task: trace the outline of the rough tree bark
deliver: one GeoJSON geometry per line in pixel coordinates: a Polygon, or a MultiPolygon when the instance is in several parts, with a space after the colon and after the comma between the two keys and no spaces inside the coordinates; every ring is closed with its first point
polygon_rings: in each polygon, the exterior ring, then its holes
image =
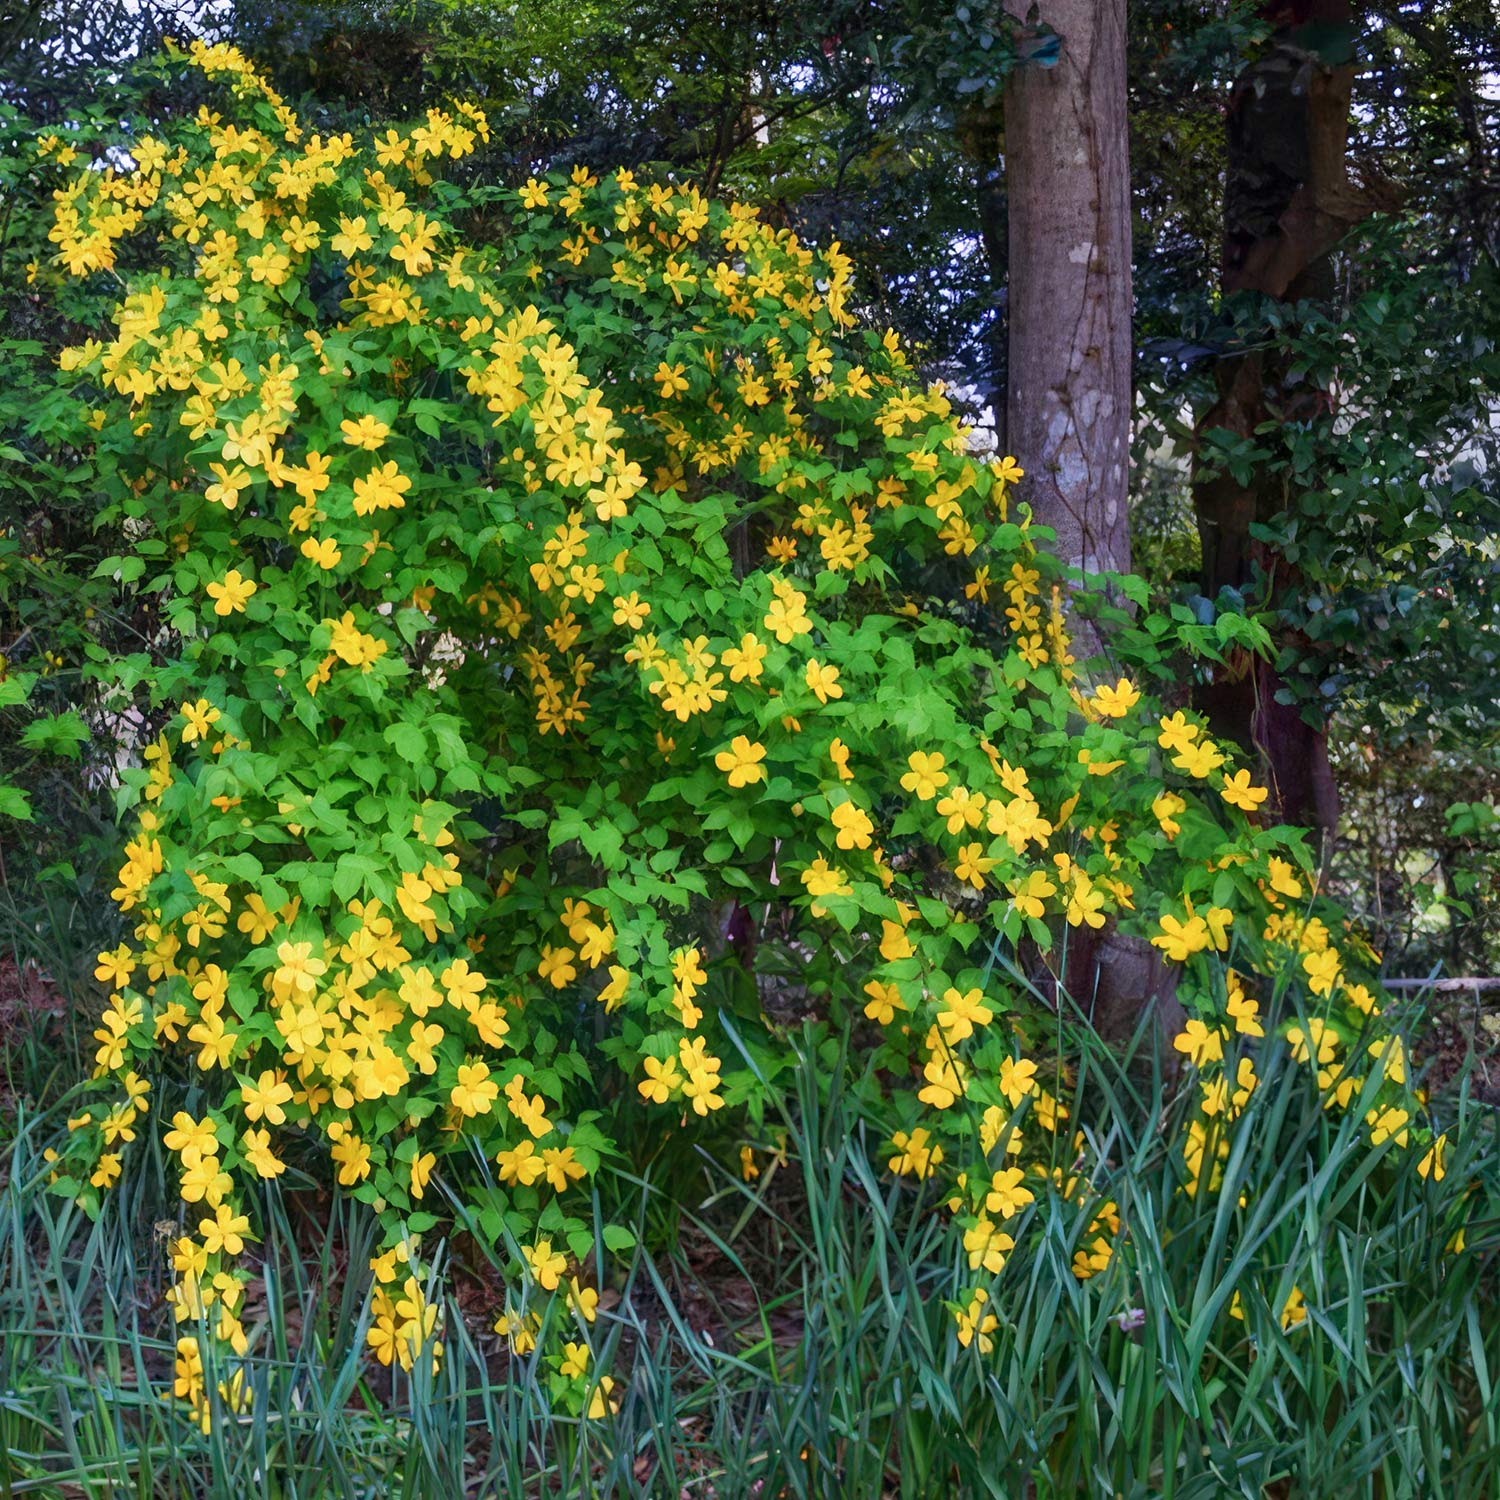
{"type": "Polygon", "coordinates": [[[1127,571],[1130,565],[1127,500],[1131,391],[1131,250],[1126,83],[1125,0],[1008,0],[1007,8],[1023,24],[1030,13],[1061,35],[1061,53],[1054,67],[1020,66],[1011,73],[1005,91],[1005,165],[1009,220],[1009,372],[1006,445],[1027,473],[1022,492],[1040,521],[1056,532],[1058,554],[1069,564],[1088,571],[1127,571]]]}
{"type": "MultiPolygon", "coordinates": [[[[1034,18],[1061,36],[1060,56],[1054,67],[1021,66],[1009,75],[1004,98],[1004,162],[1008,221],[1009,322],[1007,448],[1027,473],[1021,492],[1040,522],[1055,530],[1060,558],[1085,572],[1129,571],[1128,466],[1132,404],[1131,245],[1126,74],[1126,0],[1006,0],[1020,26],[1034,18]]],[[[1165,1032],[1180,1019],[1166,967],[1149,944],[1111,928],[1070,932],[1065,971],[1057,979],[1106,1036],[1128,1032],[1148,1008],[1165,1032]]],[[[1090,632],[1076,643],[1080,658],[1096,652],[1104,643],[1090,632]]]]}
{"type": "MultiPolygon", "coordinates": [[[[1277,29],[1266,51],[1243,70],[1233,86],[1227,120],[1223,285],[1226,292],[1249,291],[1289,302],[1331,292],[1333,247],[1354,225],[1393,200],[1387,183],[1352,179],[1348,159],[1355,17],[1351,0],[1269,0],[1261,12],[1277,29]]],[[[1198,697],[1216,732],[1261,753],[1280,817],[1328,833],[1337,825],[1338,801],[1323,729],[1305,723],[1297,706],[1275,701],[1282,682],[1271,664],[1242,657],[1230,664],[1198,697]]],[[[1255,563],[1273,571],[1277,587],[1295,586],[1295,572],[1251,536],[1251,525],[1274,515],[1290,498],[1278,476],[1261,472],[1242,485],[1224,474],[1194,485],[1203,559],[1201,588],[1210,600],[1224,587],[1246,588],[1255,563]]],[[[1219,427],[1248,438],[1266,421],[1297,421],[1309,396],[1284,389],[1274,352],[1258,350],[1222,360],[1216,370],[1217,402],[1199,424],[1199,432],[1219,427]]]]}

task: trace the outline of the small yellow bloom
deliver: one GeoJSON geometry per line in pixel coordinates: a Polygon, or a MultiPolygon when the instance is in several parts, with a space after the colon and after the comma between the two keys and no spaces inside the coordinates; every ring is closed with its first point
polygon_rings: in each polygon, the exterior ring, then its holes
{"type": "Polygon", "coordinates": [[[714,758],[718,769],[726,773],[730,788],[740,788],[765,780],[764,760],[766,751],[762,744],[750,741],[746,735],[739,735],[734,738],[729,749],[719,751],[714,758]]]}
{"type": "Polygon", "coordinates": [[[381,447],[390,430],[386,424],[370,414],[364,414],[356,419],[345,418],[339,423],[344,442],[351,446],[372,451],[381,447]]]}
{"type": "Polygon", "coordinates": [[[808,662],[805,673],[806,684],[822,704],[843,697],[843,689],[838,680],[840,675],[839,667],[829,665],[825,666],[814,659],[808,662]]]}
{"type": "Polygon", "coordinates": [[[222,582],[210,582],[204,590],[214,602],[214,613],[221,617],[244,611],[247,602],[258,590],[258,583],[244,577],[237,569],[231,569],[226,573],[222,582]]]}
{"type": "Polygon", "coordinates": [[[836,845],[842,850],[866,849],[871,846],[874,826],[868,815],[852,803],[846,802],[832,809],[830,819],[836,831],[836,845]]]}
{"type": "Polygon", "coordinates": [[[1220,793],[1223,800],[1246,812],[1255,812],[1268,798],[1268,788],[1251,785],[1250,771],[1242,768],[1231,777],[1226,777],[1220,793]]]}
{"type": "Polygon", "coordinates": [[[1109,718],[1123,718],[1140,699],[1140,693],[1126,678],[1121,677],[1115,686],[1101,685],[1096,689],[1091,700],[1092,706],[1101,716],[1109,718]]]}
{"type": "Polygon", "coordinates": [[[320,568],[326,571],[330,571],[337,567],[342,559],[342,553],[334,539],[330,538],[317,539],[309,537],[303,540],[299,549],[302,556],[312,561],[320,568]]]}
{"type": "Polygon", "coordinates": [[[944,770],[945,758],[941,753],[912,752],[908,758],[909,770],[901,777],[901,786],[923,801],[931,800],[939,790],[948,784],[949,777],[944,770]]]}

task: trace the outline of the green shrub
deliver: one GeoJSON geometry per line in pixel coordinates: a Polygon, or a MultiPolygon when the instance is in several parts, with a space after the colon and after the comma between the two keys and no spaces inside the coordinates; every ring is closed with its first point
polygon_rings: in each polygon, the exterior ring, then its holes
{"type": "MultiPolygon", "coordinates": [[[[1316,907],[1298,836],[1260,821],[1266,794],[1188,714],[1167,715],[1127,677],[1089,687],[1069,651],[1066,579],[1007,495],[1015,464],[978,458],[939,389],[923,389],[895,338],[856,326],[848,262],[687,187],[577,169],[511,191],[456,190],[436,175],[487,131],[470,106],[364,143],[311,137],[233,49],[194,47],[192,61],[234,101],[163,138],[131,135],[120,163],[60,183],[54,234],[61,269],[108,281],[124,244],[154,244],[161,270],[131,277],[105,336],[68,348],[48,420],[89,451],[89,480],[131,545],[101,569],[155,598],[162,639],[107,669],[150,726],[141,765],[123,772],[130,835],[114,895],[134,935],[99,958],[98,1088],[54,1166],[55,1186],[90,1208],[124,1175],[156,1096],[187,1219],[172,1245],[176,1316],[244,1355],[251,1185],[307,1166],[376,1209],[382,1229],[370,1347],[404,1369],[436,1358],[439,1306],[416,1253],[419,1236],[457,1219],[508,1253],[515,1295],[500,1321],[519,1350],[536,1340],[541,1305],[561,1288],[592,1310],[577,1264],[630,1246],[632,1230],[589,1211],[602,1168],[654,1136],[753,1148],[792,1071],[787,1012],[868,1032],[870,1109],[884,1122],[890,1171],[943,1184],[974,1281],[951,1315],[959,1337],[982,1336],[984,1277],[999,1274],[1038,1195],[1086,1213],[1070,1271],[1083,1280],[1109,1267],[1120,1215],[1087,1172],[1052,1168],[1074,1154],[1053,1014],[1023,984],[1027,953],[1058,967],[1071,935],[1117,924],[1161,949],[1190,1017],[1178,1045],[1202,1073],[1201,1100],[1173,1148],[1190,1194],[1215,1189],[1228,1161],[1223,1125],[1251,1103],[1268,1006],[1306,1002],[1287,1040],[1380,1156],[1397,1144],[1443,1171],[1350,936],[1316,907]],[[495,248],[458,244],[452,217],[488,201],[508,220],[495,248]],[[958,603],[925,596],[957,568],[967,580],[958,603]]],[[[1212,632],[1153,616],[1125,636],[1152,672],[1168,651],[1257,643],[1253,623],[1227,615],[1212,632]]],[[[600,1416],[621,1393],[581,1355],[550,1349],[575,1412],[600,1416]]],[[[209,1424],[214,1402],[201,1336],[183,1333],[175,1388],[209,1424]]]]}

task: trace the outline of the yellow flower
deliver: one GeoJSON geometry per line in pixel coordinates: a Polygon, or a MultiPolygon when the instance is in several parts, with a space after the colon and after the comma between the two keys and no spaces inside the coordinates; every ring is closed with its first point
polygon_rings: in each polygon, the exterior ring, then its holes
{"type": "Polygon", "coordinates": [[[533,1276],[544,1291],[554,1291],[559,1287],[566,1264],[566,1257],[553,1249],[551,1238],[541,1238],[532,1246],[523,1246],[523,1254],[533,1276]]]}
{"type": "Polygon", "coordinates": [[[1299,900],[1303,894],[1303,885],[1296,876],[1292,866],[1289,862],[1273,856],[1268,859],[1267,866],[1272,891],[1293,900],[1299,900]]]}
{"type": "Polygon", "coordinates": [[[898,988],[894,983],[871,979],[864,985],[864,993],[870,997],[863,1009],[867,1018],[882,1026],[891,1025],[897,1012],[904,1012],[907,1008],[898,988]]]}
{"type": "Polygon", "coordinates": [[[1265,1035],[1259,1020],[1258,1005],[1254,998],[1245,993],[1236,975],[1231,973],[1228,979],[1226,1009],[1229,1016],[1235,1023],[1236,1033],[1258,1037],[1265,1035]]]}
{"type": "Polygon", "coordinates": [[[549,982],[554,989],[562,989],[575,980],[578,972],[572,961],[576,955],[575,950],[567,946],[557,947],[543,945],[538,966],[538,976],[549,982]]]}
{"type": "Polygon", "coordinates": [[[909,1132],[896,1131],[891,1138],[896,1153],[888,1162],[889,1169],[899,1175],[914,1175],[923,1180],[945,1158],[941,1144],[928,1144],[931,1138],[930,1131],[923,1126],[909,1132]]]}
{"type": "Polygon", "coordinates": [[[210,582],[205,591],[214,602],[214,613],[222,617],[237,612],[243,612],[248,601],[257,591],[258,585],[252,580],[243,577],[237,569],[231,569],[226,573],[222,582],[210,582]]]}
{"type": "Polygon", "coordinates": [[[120,988],[127,984],[136,968],[136,964],[127,945],[121,943],[116,950],[101,952],[97,955],[97,966],[95,970],[95,978],[107,983],[114,988],[120,988]]]}
{"type": "Polygon", "coordinates": [[[389,434],[389,427],[371,414],[366,413],[355,419],[346,418],[341,421],[340,426],[344,442],[351,446],[372,451],[380,448],[389,434]]]}
{"type": "Polygon", "coordinates": [[[772,633],[781,644],[788,644],[798,637],[811,633],[812,623],[805,611],[806,596],[793,585],[778,585],[776,596],[771,602],[763,621],[764,627],[772,633]]]}
{"type": "Polygon", "coordinates": [[[317,248],[321,241],[321,226],[315,221],[306,221],[294,214],[289,221],[281,236],[282,241],[298,254],[317,248]]]}
{"type": "Polygon", "coordinates": [[[901,786],[923,801],[931,800],[941,788],[947,785],[949,778],[944,770],[945,758],[940,752],[913,752],[908,757],[909,770],[901,777],[901,786]]]}
{"type": "Polygon", "coordinates": [[[263,1179],[274,1179],[286,1170],[285,1164],[271,1150],[271,1139],[269,1130],[263,1128],[258,1130],[252,1129],[245,1131],[242,1137],[242,1144],[245,1156],[263,1179]]]}
{"type": "Polygon", "coordinates": [[[532,1312],[523,1317],[515,1313],[508,1306],[494,1325],[494,1331],[508,1338],[512,1353],[523,1358],[536,1348],[536,1336],[540,1326],[540,1313],[532,1312]]]}
{"type": "Polygon", "coordinates": [[[283,1106],[292,1100],[294,1091],[281,1073],[265,1069],[254,1084],[246,1083],[241,1085],[239,1093],[246,1118],[252,1122],[264,1119],[269,1125],[280,1125],[285,1123],[287,1117],[283,1106]]]}
{"type": "Polygon", "coordinates": [[[586,1416],[592,1420],[599,1420],[619,1409],[619,1398],[612,1395],[616,1383],[613,1377],[604,1375],[592,1390],[586,1416]]]}
{"type": "Polygon", "coordinates": [[[830,820],[836,830],[836,843],[838,848],[845,850],[865,849],[871,846],[874,825],[868,815],[852,803],[846,802],[831,809],[830,820]]]}
{"type": "Polygon", "coordinates": [[[1034,1201],[1034,1194],[1022,1184],[1026,1174],[1019,1166],[994,1171],[985,1200],[986,1211],[1003,1219],[1016,1215],[1023,1208],[1034,1201]]]}
{"type": "Polygon", "coordinates": [[[640,599],[635,591],[627,596],[616,596],[613,600],[614,611],[612,616],[613,624],[634,632],[640,631],[651,612],[650,604],[640,599]]]}
{"type": "Polygon", "coordinates": [[[815,658],[808,662],[805,672],[805,680],[808,687],[822,704],[843,697],[843,689],[839,682],[840,671],[838,667],[819,663],[815,658]]]}
{"type": "Polygon", "coordinates": [[[998,861],[994,858],[983,855],[983,844],[972,842],[964,845],[959,849],[954,869],[958,878],[978,890],[984,890],[986,882],[985,877],[998,861]]]}
{"type": "Polygon", "coordinates": [[[936,1018],[947,1042],[951,1045],[971,1037],[976,1027],[986,1026],[993,1017],[993,1011],[982,1003],[982,990],[973,987],[964,993],[950,986],[945,992],[936,1018]]]}
{"type": "Polygon", "coordinates": [[[559,1148],[549,1147],[541,1152],[544,1174],[555,1192],[563,1193],[572,1181],[580,1180],[587,1175],[586,1168],[577,1159],[571,1147],[567,1146],[559,1148]]]}
{"type": "Polygon", "coordinates": [[[1037,1089],[1036,1078],[1037,1066],[1031,1059],[1014,1059],[1006,1056],[1002,1061],[998,1082],[1001,1091],[1013,1108],[1019,1107],[1023,1099],[1035,1093],[1037,1089]]]}
{"type": "Polygon", "coordinates": [[[1340,957],[1336,949],[1331,948],[1322,952],[1305,954],[1301,963],[1309,977],[1309,989],[1313,995],[1330,995],[1341,971],[1340,957]]]}
{"type": "Polygon", "coordinates": [[[320,568],[326,571],[336,568],[342,559],[342,553],[334,539],[330,538],[317,539],[310,537],[303,539],[299,550],[302,556],[312,561],[320,568]]]}
{"type": "Polygon", "coordinates": [[[730,647],[723,652],[721,658],[723,665],[729,668],[731,681],[738,682],[745,680],[756,682],[760,679],[768,649],[753,633],[745,633],[738,647],[730,647]]]}
{"type": "Polygon", "coordinates": [[[450,1090],[449,1097],[452,1104],[466,1117],[488,1114],[501,1091],[494,1081],[486,1064],[480,1061],[460,1065],[457,1071],[457,1080],[450,1090]]]}
{"type": "Polygon", "coordinates": [[[740,788],[765,780],[765,768],[761,763],[765,757],[765,747],[743,735],[739,735],[734,738],[729,749],[718,752],[715,757],[715,763],[718,769],[726,773],[730,788],[740,788]]]}
{"type": "Polygon", "coordinates": [[[1291,1290],[1284,1304],[1280,1317],[1280,1321],[1283,1331],[1289,1331],[1303,1324],[1308,1316],[1303,1293],[1295,1285],[1291,1290]]]}
{"type": "Polygon", "coordinates": [[[1025,473],[1013,457],[1008,456],[991,463],[991,471],[997,481],[1006,486],[1018,483],[1025,473]]]}
{"type": "Polygon", "coordinates": [[[936,808],[937,814],[946,820],[948,833],[957,834],[967,827],[976,829],[983,820],[987,799],[983,793],[973,793],[961,785],[956,785],[949,794],[938,801],[936,808]]]}
{"type": "Polygon", "coordinates": [[[1024,917],[1038,919],[1045,915],[1045,899],[1057,893],[1057,887],[1043,871],[1033,871],[1021,881],[1012,883],[1011,889],[1016,910],[1024,917]]]}
{"type": "Polygon", "coordinates": [[[1091,700],[1093,708],[1101,715],[1108,718],[1123,718],[1140,699],[1140,693],[1126,678],[1121,677],[1115,686],[1101,685],[1096,689],[1091,700]]]}
{"type": "Polygon", "coordinates": [[[194,704],[182,704],[181,711],[186,722],[181,736],[184,743],[189,743],[206,738],[210,729],[220,719],[220,711],[205,700],[201,699],[194,704]]]}
{"type": "Polygon", "coordinates": [[[1409,1134],[1407,1128],[1411,1118],[1410,1112],[1395,1106],[1389,1106],[1383,1109],[1371,1109],[1366,1116],[1366,1121],[1371,1127],[1371,1145],[1379,1146],[1389,1139],[1404,1148],[1408,1144],[1409,1134]]]}
{"type": "Polygon", "coordinates": [[[404,494],[411,488],[411,479],[402,474],[394,461],[387,461],[384,465],[353,481],[353,510],[357,516],[364,517],[378,511],[405,508],[404,494]]]}
{"type": "Polygon", "coordinates": [[[1014,1248],[1013,1237],[1000,1230],[986,1215],[964,1232],[963,1242],[971,1271],[983,1268],[993,1276],[1003,1270],[1007,1252],[1014,1248]]]}
{"type": "Polygon", "coordinates": [[[802,873],[800,878],[809,895],[814,898],[809,908],[814,916],[823,916],[827,910],[816,898],[827,896],[848,896],[854,894],[844,872],[837,867],[829,866],[824,856],[819,855],[802,873]]]}
{"type": "Polygon", "coordinates": [[[371,1147],[353,1132],[342,1135],[333,1145],[330,1154],[339,1167],[337,1182],[344,1186],[353,1186],[368,1177],[371,1171],[371,1147]]]}
{"type": "Polygon", "coordinates": [[[423,1197],[436,1161],[436,1154],[418,1152],[411,1160],[409,1174],[409,1185],[412,1196],[419,1200],[423,1197]]]}
{"type": "Polygon", "coordinates": [[[1189,912],[1185,921],[1169,913],[1161,917],[1161,932],[1151,938],[1152,944],[1162,950],[1172,962],[1183,963],[1191,956],[1209,947],[1213,941],[1209,927],[1202,917],[1189,912]]]}
{"type": "Polygon", "coordinates": [[[1223,1055],[1224,1032],[1217,1028],[1211,1030],[1203,1021],[1190,1017],[1185,1024],[1183,1032],[1174,1039],[1173,1045],[1176,1050],[1184,1054],[1194,1066],[1201,1068],[1209,1063],[1220,1061],[1223,1055]]]}
{"type": "Polygon", "coordinates": [[[1204,915],[1204,922],[1208,929],[1214,948],[1221,952],[1228,949],[1228,930],[1233,921],[1233,912],[1227,908],[1212,907],[1204,915]]]}
{"type": "Polygon", "coordinates": [[[1242,768],[1231,777],[1226,777],[1220,793],[1223,800],[1247,812],[1255,812],[1268,797],[1268,789],[1251,785],[1250,771],[1242,768]]]}
{"type": "Polygon", "coordinates": [[[1201,733],[1201,727],[1187,720],[1186,715],[1179,711],[1168,717],[1160,719],[1158,744],[1170,753],[1177,754],[1189,749],[1201,733]]]}
{"type": "Polygon", "coordinates": [[[639,1091],[648,1101],[659,1104],[666,1103],[683,1082],[675,1058],[669,1058],[664,1062],[648,1055],[643,1062],[647,1077],[638,1086],[639,1091]]]}
{"type": "Polygon", "coordinates": [[[1446,1133],[1436,1137],[1428,1150],[1418,1162],[1418,1171],[1421,1177],[1437,1182],[1443,1181],[1446,1171],[1446,1164],[1445,1160],[1447,1145],[1446,1133]]]}
{"type": "Polygon", "coordinates": [[[210,1255],[222,1252],[230,1256],[239,1255],[244,1247],[243,1233],[249,1229],[249,1219],[247,1215],[236,1215],[229,1205],[221,1203],[216,1208],[214,1217],[200,1220],[198,1227],[205,1248],[210,1255]]]}
{"type": "Polygon", "coordinates": [[[689,383],[685,377],[685,368],[683,364],[669,365],[662,360],[652,378],[657,382],[663,399],[671,399],[681,392],[687,390],[689,383]]]}
{"type": "Polygon", "coordinates": [[[983,1288],[976,1288],[967,1307],[955,1309],[956,1335],[960,1344],[965,1348],[976,1342],[980,1353],[985,1354],[992,1352],[994,1345],[992,1334],[999,1326],[999,1320],[994,1313],[986,1310],[989,1293],[983,1288]]]}
{"type": "Polygon", "coordinates": [[[366,217],[361,216],[339,216],[340,232],[330,239],[330,247],[339,255],[351,260],[358,252],[372,248],[373,240],[367,228],[366,217]]]}
{"type": "Polygon", "coordinates": [[[1224,763],[1224,757],[1213,742],[1205,738],[1183,748],[1173,758],[1173,766],[1198,779],[1203,779],[1224,763]]]}
{"type": "Polygon", "coordinates": [[[582,1285],[577,1278],[573,1277],[569,1279],[568,1302],[571,1309],[587,1323],[591,1324],[596,1321],[600,1297],[599,1293],[596,1289],[582,1285]]]}
{"type": "Polygon", "coordinates": [[[251,474],[240,464],[229,470],[220,463],[214,462],[209,465],[211,471],[219,477],[205,489],[205,497],[211,502],[223,505],[228,510],[236,509],[241,492],[253,482],[251,474]]]}
{"type": "Polygon", "coordinates": [[[1171,792],[1163,792],[1152,801],[1151,809],[1163,833],[1171,840],[1181,831],[1181,825],[1176,820],[1177,816],[1187,809],[1185,799],[1171,792]]]}

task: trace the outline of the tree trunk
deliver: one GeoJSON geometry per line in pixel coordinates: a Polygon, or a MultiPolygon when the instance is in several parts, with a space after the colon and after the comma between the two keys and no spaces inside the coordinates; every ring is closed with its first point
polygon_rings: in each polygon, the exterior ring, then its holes
{"type": "MultiPolygon", "coordinates": [[[[1351,182],[1347,159],[1355,29],[1351,0],[1272,0],[1261,11],[1278,28],[1266,52],[1245,68],[1233,86],[1227,120],[1223,285],[1226,293],[1248,291],[1288,302],[1332,293],[1331,250],[1351,228],[1389,200],[1384,184],[1351,182]]],[[[1261,753],[1279,814],[1285,820],[1331,833],[1338,819],[1338,797],[1328,758],[1325,729],[1305,722],[1297,705],[1277,702],[1283,684],[1271,664],[1241,655],[1198,696],[1216,732],[1261,753]]],[[[1272,575],[1277,593],[1296,584],[1296,572],[1250,535],[1252,523],[1268,520],[1292,499],[1279,475],[1256,471],[1243,486],[1226,473],[1194,485],[1203,561],[1201,590],[1211,600],[1226,586],[1244,591],[1257,564],[1272,575]]],[[[1248,439],[1267,421],[1296,421],[1309,415],[1306,391],[1285,390],[1275,351],[1258,350],[1222,360],[1216,372],[1218,399],[1198,429],[1223,428],[1248,439]]],[[[1308,643],[1289,636],[1280,643],[1296,648],[1308,643]]]]}
{"type": "MultiPolygon", "coordinates": [[[[1132,383],[1131,232],[1126,77],[1126,0],[1007,0],[1007,8],[1023,27],[1031,11],[1062,38],[1056,66],[1019,65],[1008,77],[1004,100],[1004,157],[1008,231],[1007,449],[1026,471],[1021,491],[1039,522],[1055,531],[1057,555],[1084,573],[1129,571],[1128,489],[1132,383]]],[[[1150,944],[1109,929],[1070,931],[1065,971],[1056,978],[1106,1038],[1126,1037],[1144,1012],[1153,1011],[1161,1053],[1173,1057],[1165,1038],[1181,1020],[1173,977],[1150,944]]],[[[1073,621],[1077,656],[1097,654],[1103,642],[1084,622],[1073,621]]]]}
{"type": "Polygon", "coordinates": [[[1019,25],[1031,11],[1061,36],[1061,56],[1053,67],[1021,65],[1010,74],[1005,91],[1005,163],[1009,221],[1009,330],[1007,446],[1027,473],[1021,491],[1039,522],[1056,532],[1056,551],[1067,564],[1089,572],[1128,570],[1130,564],[1127,499],[1131,397],[1131,243],[1126,100],[1125,0],[1006,0],[1019,25]]]}

